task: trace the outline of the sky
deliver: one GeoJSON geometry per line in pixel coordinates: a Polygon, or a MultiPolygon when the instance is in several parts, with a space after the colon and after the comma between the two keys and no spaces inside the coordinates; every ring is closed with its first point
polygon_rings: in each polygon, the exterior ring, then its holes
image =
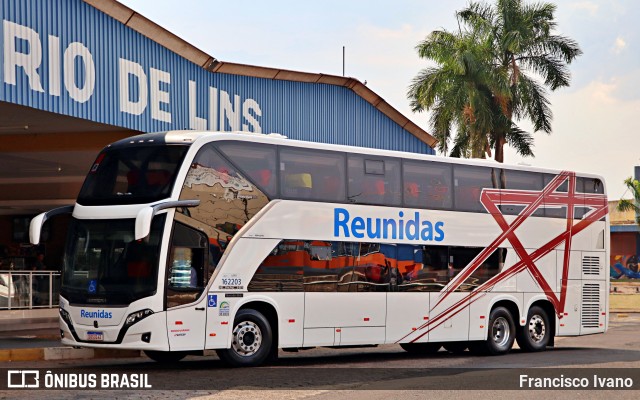
{"type": "MultiPolygon", "coordinates": [[[[454,13],[467,5],[467,0],[360,0],[288,1],[150,0],[118,0],[124,4],[195,46],[222,61],[342,76],[342,48],[346,48],[345,75],[367,82],[367,86],[426,131],[431,132],[428,112],[412,113],[406,94],[408,86],[420,70],[431,65],[417,56],[415,46],[434,30],[458,28],[454,13]]],[[[610,200],[616,200],[625,195],[624,179],[632,175],[634,166],[640,164],[640,2],[633,0],[556,0],[557,32],[575,39],[584,53],[569,66],[572,75],[571,86],[549,93],[553,115],[552,134],[535,133],[535,158],[522,158],[509,148],[505,153],[505,163],[518,164],[599,174],[605,178],[610,200]]],[[[531,125],[524,121],[518,125],[531,132],[531,125]]]]}

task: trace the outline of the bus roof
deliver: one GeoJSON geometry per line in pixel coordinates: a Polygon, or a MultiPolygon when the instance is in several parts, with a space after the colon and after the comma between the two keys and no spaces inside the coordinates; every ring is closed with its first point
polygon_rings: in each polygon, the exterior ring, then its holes
{"type": "MultiPolygon", "coordinates": [[[[228,132],[182,130],[142,134],[121,140],[110,145],[107,147],[115,147],[146,143],[187,144],[202,143],[224,140],[230,140],[280,145],[284,145],[322,150],[348,152],[409,159],[424,160],[454,164],[471,165],[527,171],[556,174],[562,170],[538,167],[499,163],[490,159],[466,159],[397,151],[385,150],[362,147],[321,143],[288,139],[283,135],[276,133],[266,134],[240,131],[228,132]]],[[[588,173],[578,173],[579,176],[597,178],[604,182],[604,180],[600,175],[588,173]]]]}

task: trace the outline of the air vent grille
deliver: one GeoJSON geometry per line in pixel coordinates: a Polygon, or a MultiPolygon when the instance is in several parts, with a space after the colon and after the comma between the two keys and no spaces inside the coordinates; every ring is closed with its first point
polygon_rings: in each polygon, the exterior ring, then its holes
{"type": "Polygon", "coordinates": [[[600,257],[594,256],[584,256],[582,260],[582,271],[584,275],[600,275],[600,257]]]}
{"type": "Polygon", "coordinates": [[[600,284],[584,284],[582,290],[582,304],[581,325],[585,328],[599,328],[600,306],[600,284]]]}

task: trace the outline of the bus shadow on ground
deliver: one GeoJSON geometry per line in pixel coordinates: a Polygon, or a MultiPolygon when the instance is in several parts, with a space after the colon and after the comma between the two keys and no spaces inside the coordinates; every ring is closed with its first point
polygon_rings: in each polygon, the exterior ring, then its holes
{"type": "MultiPolygon", "coordinates": [[[[279,358],[260,368],[281,368],[289,370],[293,367],[312,368],[365,368],[381,369],[402,368],[467,368],[471,369],[486,368],[532,368],[549,367],[598,366],[604,363],[624,362],[629,363],[640,362],[640,351],[585,347],[558,347],[535,353],[526,353],[518,349],[512,350],[509,354],[501,356],[486,356],[476,355],[468,351],[460,354],[454,354],[443,350],[431,355],[419,355],[407,353],[402,350],[395,352],[385,351],[377,352],[369,350],[365,353],[333,354],[328,352],[321,354],[313,354],[314,351],[324,351],[324,349],[303,351],[296,353],[279,352],[279,358]]],[[[164,364],[147,360],[137,363],[115,363],[103,368],[151,369],[160,371],[165,370],[227,370],[229,367],[215,356],[200,357],[192,356],[178,363],[164,364]]]]}

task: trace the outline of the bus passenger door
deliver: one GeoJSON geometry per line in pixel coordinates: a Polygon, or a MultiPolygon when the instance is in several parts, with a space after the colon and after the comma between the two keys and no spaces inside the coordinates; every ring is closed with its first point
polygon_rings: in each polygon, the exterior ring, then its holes
{"type": "Polygon", "coordinates": [[[167,267],[166,303],[167,315],[167,333],[171,351],[190,350],[204,350],[206,315],[207,304],[206,296],[202,296],[206,282],[206,271],[208,252],[208,240],[206,235],[200,231],[178,222],[175,222],[173,231],[167,267]]]}

